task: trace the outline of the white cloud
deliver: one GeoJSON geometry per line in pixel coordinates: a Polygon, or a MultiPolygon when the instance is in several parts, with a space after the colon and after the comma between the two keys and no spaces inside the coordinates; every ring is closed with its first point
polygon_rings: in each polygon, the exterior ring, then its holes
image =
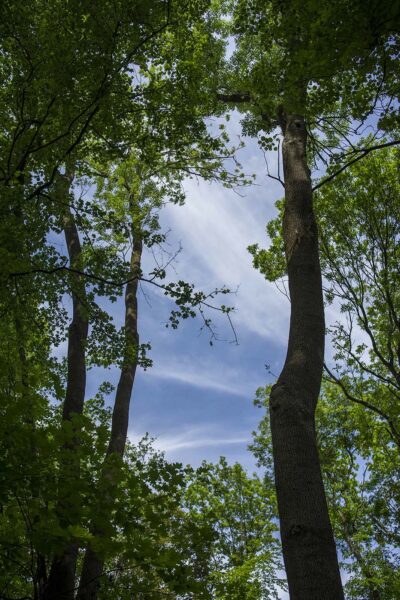
{"type": "Polygon", "coordinates": [[[200,363],[182,359],[177,360],[161,361],[156,360],[153,367],[149,371],[147,376],[163,379],[172,380],[196,387],[223,392],[248,399],[252,397],[256,388],[260,385],[258,380],[252,380],[247,369],[240,371],[225,364],[216,364],[214,361],[203,358],[200,363]]]}
{"type": "MultiPolygon", "coordinates": [[[[170,431],[163,433],[156,437],[153,444],[156,449],[168,453],[172,453],[178,450],[212,447],[220,448],[225,446],[236,445],[241,445],[250,443],[251,437],[249,433],[240,433],[236,432],[235,435],[227,436],[213,423],[193,427],[188,426],[178,431],[170,431]]],[[[143,434],[138,432],[130,431],[128,435],[130,440],[134,443],[138,443],[142,439],[143,434]]]]}
{"type": "MultiPolygon", "coordinates": [[[[257,470],[254,460],[247,447],[251,440],[250,433],[237,431],[230,435],[222,429],[217,429],[214,423],[208,425],[193,427],[188,426],[179,430],[170,430],[155,437],[152,445],[156,449],[165,453],[168,460],[172,461],[176,460],[185,464],[190,464],[194,467],[199,466],[205,460],[216,463],[222,455],[227,457],[230,464],[238,462],[249,472],[256,472],[257,470]]],[[[132,431],[128,432],[130,441],[137,444],[143,437],[144,432],[132,431]]]]}
{"type": "Polygon", "coordinates": [[[282,296],[275,286],[265,281],[264,277],[253,268],[251,257],[247,250],[247,246],[258,242],[262,248],[268,245],[264,227],[274,213],[274,200],[268,192],[268,185],[263,188],[254,188],[247,191],[248,197],[241,197],[217,184],[189,181],[186,186],[188,199],[184,207],[167,206],[163,218],[171,228],[176,239],[182,241],[183,249],[175,266],[179,276],[188,281],[196,283],[201,289],[210,290],[224,284],[234,290],[239,286],[237,295],[234,299],[236,310],[234,320],[238,327],[243,327],[264,337],[285,343],[287,337],[289,305],[282,301],[282,296]]]}
{"type": "Polygon", "coordinates": [[[186,429],[182,432],[176,433],[171,433],[167,435],[160,435],[155,441],[154,446],[162,451],[169,452],[173,452],[177,450],[202,448],[209,447],[215,447],[220,448],[227,445],[246,444],[250,442],[250,436],[224,436],[215,431],[210,433],[210,427],[195,427],[186,429]]]}

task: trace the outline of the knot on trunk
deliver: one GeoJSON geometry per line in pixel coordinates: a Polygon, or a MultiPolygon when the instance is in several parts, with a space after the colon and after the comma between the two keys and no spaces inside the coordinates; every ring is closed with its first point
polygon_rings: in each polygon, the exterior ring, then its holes
{"type": "Polygon", "coordinates": [[[269,403],[271,411],[276,411],[280,408],[281,404],[281,400],[286,396],[287,392],[286,388],[284,383],[280,383],[278,382],[272,386],[270,396],[269,403]]]}
{"type": "Polygon", "coordinates": [[[301,525],[297,524],[293,524],[290,528],[289,531],[289,537],[296,537],[300,535],[302,533],[304,529],[301,525]]]}

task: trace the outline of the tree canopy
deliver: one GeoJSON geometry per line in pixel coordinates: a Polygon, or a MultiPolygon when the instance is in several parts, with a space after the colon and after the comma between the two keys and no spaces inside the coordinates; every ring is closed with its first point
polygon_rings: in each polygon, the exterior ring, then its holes
{"type": "Polygon", "coordinates": [[[177,600],[278,599],[287,588],[292,600],[395,600],[400,594],[399,560],[400,334],[399,256],[400,222],[399,135],[399,41],[400,7],[398,2],[302,0],[197,0],[26,2],[5,0],[0,7],[0,267],[0,333],[0,600],[71,600],[173,598],[177,600]],[[245,141],[255,137],[265,158],[276,152],[277,173],[265,172],[283,185],[283,198],[276,203],[276,217],[267,224],[268,247],[249,246],[254,265],[269,282],[283,282],[291,312],[287,356],[276,382],[261,381],[255,404],[266,409],[250,447],[260,470],[252,474],[223,457],[192,466],[168,460],[148,435],[135,444],[130,437],[130,411],[137,370],[152,368],[151,350],[159,340],[142,338],[141,306],[153,291],[169,300],[169,315],[159,328],[160,338],[193,317],[209,335],[210,346],[220,339],[213,317],[221,315],[233,341],[241,340],[232,317],[232,292],[223,282],[204,290],[174,274],[174,263],[182,249],[171,250],[163,218],[166,205],[184,205],[188,180],[217,182],[232,192],[253,182],[245,141]],[[229,135],[229,119],[241,127],[243,140],[229,135]],[[103,376],[108,368],[118,375],[114,386],[103,376]],[[98,374],[95,391],[87,384],[89,372],[98,374]],[[336,319],[325,325],[326,308],[336,319]]]}

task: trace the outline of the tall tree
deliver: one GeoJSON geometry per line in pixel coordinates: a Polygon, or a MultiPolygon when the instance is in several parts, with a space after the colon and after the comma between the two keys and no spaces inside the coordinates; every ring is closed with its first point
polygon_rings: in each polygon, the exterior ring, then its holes
{"type": "MultiPolygon", "coordinates": [[[[56,545],[46,593],[48,597],[74,597],[75,569],[80,530],[78,513],[72,509],[79,506],[79,491],[74,492],[72,475],[79,473],[81,445],[79,435],[73,435],[71,428],[80,432],[85,386],[86,362],[109,364],[117,359],[120,339],[95,301],[96,294],[115,296],[115,289],[132,274],[125,261],[105,252],[101,242],[94,248],[92,223],[99,215],[98,208],[58,187],[69,179],[67,164],[73,162],[80,178],[93,176],[87,160],[94,157],[103,164],[110,159],[125,159],[134,142],[149,170],[148,178],[155,177],[160,161],[170,173],[170,192],[181,202],[180,181],[183,173],[212,177],[227,174],[222,160],[229,156],[223,136],[211,136],[202,118],[203,110],[193,110],[200,97],[207,98],[207,92],[198,84],[203,58],[217,62],[224,44],[211,34],[207,18],[198,19],[207,10],[208,2],[173,3],[167,2],[138,3],[134,9],[126,2],[107,3],[96,11],[91,4],[53,6],[50,12],[46,4],[39,1],[27,7],[20,3],[4,3],[2,24],[3,78],[1,90],[4,121],[1,161],[4,211],[13,213],[24,236],[16,235],[4,262],[3,278],[12,282],[28,277],[42,281],[55,278],[60,284],[56,293],[59,302],[65,290],[72,294],[73,316],[69,333],[69,360],[60,440],[62,473],[58,479],[59,494],[58,511],[59,538],[56,545]],[[68,253],[65,261],[51,241],[61,230],[65,231],[68,253]],[[37,207],[34,236],[26,215],[37,207]],[[115,343],[106,349],[109,335],[115,343]],[[23,246],[29,239],[29,252],[23,246]],[[52,14],[57,14],[57,28],[52,14]]],[[[170,323],[175,327],[180,317],[193,316],[194,308],[205,301],[205,295],[193,294],[193,286],[180,282],[176,284],[158,284],[178,302],[170,323]]],[[[120,386],[126,388],[117,398],[111,448],[123,450],[130,396],[128,386],[120,386]],[[121,406],[124,418],[119,421],[117,415],[121,406]]],[[[165,277],[165,271],[161,268],[148,276],[152,283],[165,277]]],[[[103,220],[118,228],[119,224],[102,211],[103,220]]],[[[137,364],[133,361],[124,374],[125,381],[137,364]]],[[[43,288],[39,304],[48,302],[43,288]]],[[[108,229],[103,226],[98,237],[108,229]]]]}
{"type": "MultiPolygon", "coordinates": [[[[86,348],[89,326],[89,320],[85,282],[79,275],[72,273],[71,289],[72,301],[72,319],[68,330],[67,383],[62,415],[62,421],[72,426],[69,437],[63,446],[59,479],[66,482],[79,479],[80,464],[77,448],[79,444],[79,428],[73,418],[82,414],[86,389],[86,348]]],[[[70,208],[71,187],[74,176],[72,168],[69,164],[64,174],[59,173],[57,177],[56,192],[57,198],[64,207],[62,218],[62,223],[69,260],[72,269],[79,271],[82,267],[82,248],[76,223],[70,208]]],[[[56,553],[52,563],[48,581],[45,591],[45,598],[52,598],[57,596],[60,589],[67,589],[69,593],[68,597],[73,598],[74,594],[76,561],[78,556],[78,545],[75,541],[71,541],[60,554],[56,553]]],[[[79,491],[67,491],[62,488],[58,505],[60,515],[60,523],[66,528],[76,518],[77,508],[80,502],[79,491]]]]}
{"type": "MultiPolygon", "coordinates": [[[[132,245],[128,281],[125,290],[125,309],[124,346],[119,379],[114,402],[109,443],[104,462],[104,466],[99,487],[103,489],[102,511],[108,513],[113,508],[112,489],[115,484],[115,469],[118,464],[114,460],[123,458],[127,439],[130,403],[139,356],[138,305],[137,293],[142,271],[141,266],[143,244],[152,242],[155,231],[158,227],[158,218],[154,211],[160,209],[163,199],[159,186],[145,175],[145,168],[132,156],[130,160],[125,161],[110,177],[104,195],[109,197],[112,192],[121,200],[122,206],[118,207],[121,213],[126,214],[130,223],[129,237],[132,245]]],[[[96,598],[103,572],[104,558],[89,545],[85,553],[77,598],[83,600],[96,598]]],[[[97,537],[105,535],[95,521],[91,524],[92,534],[97,537]]]]}
{"type": "MultiPolygon", "coordinates": [[[[398,281],[399,192],[398,149],[386,147],[355,163],[316,193],[315,202],[321,238],[321,262],[327,300],[341,316],[329,328],[335,354],[325,367],[328,384],[324,385],[321,406],[317,415],[319,445],[322,453],[322,466],[335,533],[344,554],[351,562],[344,565],[352,574],[347,585],[350,597],[387,598],[395,597],[398,584],[398,556],[393,547],[398,545],[395,513],[398,509],[397,479],[399,463],[398,346],[400,332],[397,316],[399,312],[398,281]]],[[[272,244],[268,250],[251,247],[255,264],[270,281],[286,275],[281,216],[267,224],[272,244]]],[[[257,435],[256,449],[262,450],[262,435],[257,435]]]]}
{"type": "MultiPolygon", "coordinates": [[[[349,400],[375,413],[386,427],[395,446],[400,446],[398,417],[399,371],[399,330],[398,273],[399,199],[398,148],[385,147],[356,163],[315,194],[315,200],[321,243],[321,264],[324,281],[326,302],[339,308],[343,317],[330,324],[328,329],[335,356],[325,366],[326,378],[337,384],[349,400]]],[[[268,250],[262,250],[256,245],[250,247],[255,266],[271,281],[287,276],[280,214],[266,226],[272,244],[268,250]]],[[[281,214],[284,206],[280,200],[277,204],[281,214]]]]}
{"type": "MultiPolygon", "coordinates": [[[[344,598],[320,469],[315,432],[315,414],[323,370],[325,327],[317,228],[313,208],[313,189],[307,151],[312,149],[316,155],[325,146],[329,154],[356,133],[350,119],[364,120],[382,103],[381,120],[394,117],[390,99],[398,94],[398,75],[395,65],[398,49],[399,10],[390,3],[378,6],[372,3],[275,1],[250,3],[240,0],[234,3],[230,30],[238,43],[218,95],[219,100],[235,105],[245,112],[244,131],[256,135],[261,131],[260,142],[265,149],[271,148],[278,135],[275,127],[280,127],[285,191],[283,218],[283,236],[291,302],[291,316],[287,357],[282,371],[270,394],[270,413],[277,494],[283,551],[291,598],[297,600],[325,598],[335,600],[344,598]],[[315,138],[319,129],[323,140],[315,138]]],[[[338,150],[342,157],[349,151],[338,150]]]]}

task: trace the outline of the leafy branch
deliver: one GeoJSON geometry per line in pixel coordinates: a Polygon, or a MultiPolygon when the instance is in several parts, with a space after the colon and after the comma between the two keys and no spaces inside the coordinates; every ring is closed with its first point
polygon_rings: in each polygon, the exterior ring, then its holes
{"type": "MultiPolygon", "coordinates": [[[[160,276],[159,270],[155,270],[153,278],[145,278],[138,274],[121,281],[111,280],[64,264],[50,269],[38,268],[27,271],[14,272],[9,274],[9,278],[15,278],[37,274],[43,274],[50,275],[65,272],[84,277],[90,280],[114,287],[122,287],[134,281],[139,281],[150,284],[164,291],[165,295],[173,299],[178,307],[178,309],[172,311],[167,326],[177,329],[180,319],[194,318],[196,314],[194,309],[197,308],[204,322],[202,329],[207,328],[211,334],[210,346],[213,340],[220,340],[212,327],[212,323],[210,319],[206,318],[203,309],[206,308],[226,314],[234,338],[233,340],[237,345],[238,341],[237,335],[230,314],[235,308],[226,305],[216,306],[207,301],[210,299],[214,299],[215,295],[221,294],[225,295],[233,292],[226,287],[216,288],[211,292],[207,294],[203,292],[194,292],[194,285],[181,280],[165,284],[155,281],[156,276],[160,276]]],[[[163,270],[161,276],[165,276],[163,270]]]]}

